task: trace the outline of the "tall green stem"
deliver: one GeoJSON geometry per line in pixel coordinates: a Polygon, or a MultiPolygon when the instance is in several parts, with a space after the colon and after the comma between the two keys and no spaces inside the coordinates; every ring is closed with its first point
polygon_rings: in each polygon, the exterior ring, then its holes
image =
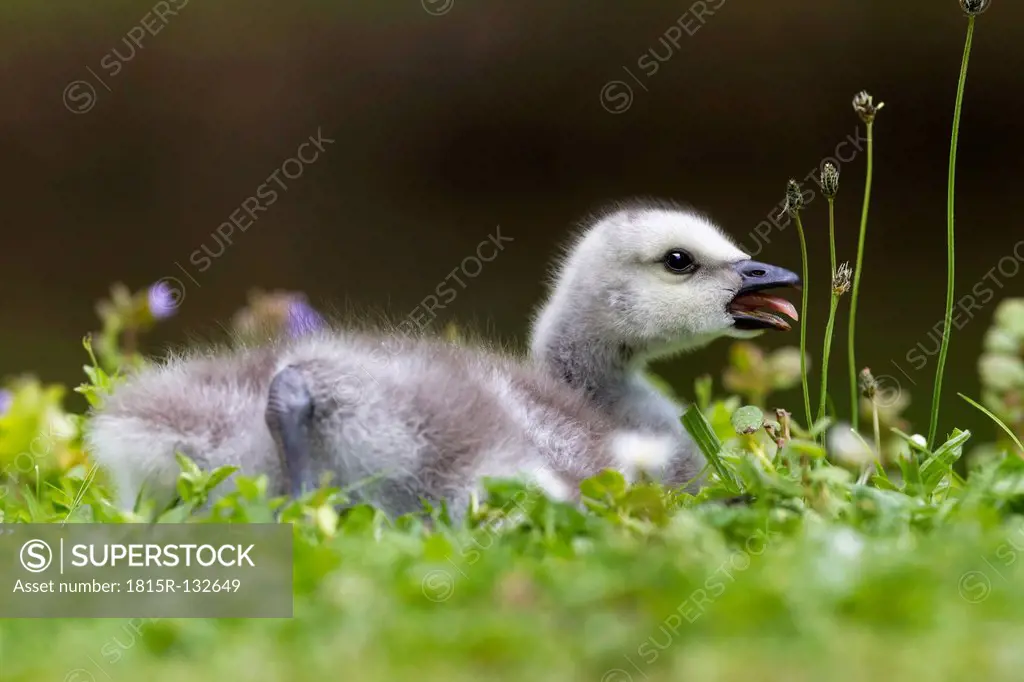
{"type": "Polygon", "coordinates": [[[968,25],[956,99],[950,150],[947,199],[947,295],[943,335],[936,372],[935,385],[932,399],[931,418],[928,440],[929,449],[933,448],[938,427],[943,377],[948,353],[951,334],[953,304],[954,300],[955,256],[954,207],[955,183],[955,170],[961,113],[969,60],[975,24],[975,16],[968,16],[968,25]]]}
{"type": "Polygon", "coordinates": [[[852,422],[853,428],[857,429],[859,425],[859,410],[857,368],[855,353],[856,329],[856,321],[860,282],[863,268],[864,251],[873,172],[873,121],[866,122],[867,160],[867,165],[863,205],[856,263],[854,273],[848,339],[848,348],[852,422]]]}
{"type": "Polygon", "coordinates": [[[871,401],[873,427],[876,450],[876,460],[878,468],[881,469],[882,451],[880,424],[878,406],[873,397],[871,401]]]}
{"type": "MultiPolygon", "coordinates": [[[[830,311],[826,329],[822,359],[821,390],[817,420],[824,419],[827,397],[827,387],[831,348],[834,331],[835,318],[840,296],[834,292],[832,295],[830,311]]],[[[834,196],[828,196],[829,216],[829,232],[831,275],[834,284],[837,272],[837,265],[835,233],[834,196]]]]}
{"type": "Polygon", "coordinates": [[[817,419],[820,421],[825,415],[827,395],[828,374],[836,314],[840,299],[840,295],[836,293],[832,293],[830,311],[826,329],[823,351],[821,385],[821,389],[817,419]]]}
{"type": "Polygon", "coordinates": [[[829,228],[830,246],[831,268],[831,275],[834,279],[837,269],[836,245],[835,238],[834,202],[834,197],[828,199],[829,213],[829,228]]]}
{"type": "Polygon", "coordinates": [[[809,272],[807,248],[802,222],[798,212],[794,212],[793,216],[797,228],[801,250],[802,270],[802,301],[800,317],[800,346],[802,383],[804,404],[805,406],[806,426],[809,430],[813,425],[809,389],[809,382],[807,368],[806,342],[808,323],[807,319],[809,278],[809,272]]]}

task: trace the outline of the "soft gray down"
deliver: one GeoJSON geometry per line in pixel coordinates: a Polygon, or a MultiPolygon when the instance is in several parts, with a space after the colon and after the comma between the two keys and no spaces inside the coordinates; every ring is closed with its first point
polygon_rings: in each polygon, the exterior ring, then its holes
{"type": "Polygon", "coordinates": [[[642,471],[671,485],[697,489],[704,460],[679,424],[683,407],[655,389],[643,375],[651,358],[694,350],[721,336],[750,337],[767,328],[790,329],[782,315],[797,319],[794,307],[783,299],[763,293],[765,289],[799,284],[794,273],[748,259],[708,218],[675,206],[644,204],[619,208],[590,220],[562,256],[553,274],[549,295],[533,322],[530,357],[520,358],[493,348],[464,346],[439,340],[335,329],[263,346],[175,357],[129,377],[94,415],[86,435],[88,451],[112,476],[121,508],[132,509],[141,490],[165,504],[173,499],[178,468],[174,452],[183,452],[204,468],[235,464],[245,475],[267,474],[274,494],[301,494],[331,474],[334,485],[355,486],[356,499],[376,504],[390,514],[404,514],[444,500],[459,517],[485,477],[521,477],[555,499],[578,500],[580,481],[609,467],[634,480],[642,471]]]}

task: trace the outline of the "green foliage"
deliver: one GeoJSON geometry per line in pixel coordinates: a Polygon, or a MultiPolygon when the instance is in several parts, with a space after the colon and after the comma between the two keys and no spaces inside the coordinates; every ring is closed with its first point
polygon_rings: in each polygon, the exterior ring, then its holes
{"type": "Polygon", "coordinates": [[[745,406],[735,411],[731,417],[732,424],[738,434],[743,435],[751,435],[761,430],[765,425],[765,420],[763,412],[758,408],[754,406],[745,406]]]}
{"type": "MultiPolygon", "coordinates": [[[[759,679],[777,679],[773,662],[780,646],[806,655],[819,637],[852,637],[867,653],[899,646],[901,636],[920,644],[955,637],[984,651],[993,641],[978,634],[989,619],[998,618],[1005,633],[1016,633],[1024,607],[1023,592],[999,581],[990,565],[1004,571],[1024,507],[1024,461],[1008,452],[985,461],[964,480],[952,470],[971,434],[958,432],[932,453],[898,429],[893,436],[906,453],[893,468],[873,468],[868,478],[830,461],[827,450],[783,410],[769,412],[736,396],[717,396],[710,376],[696,384],[697,400],[682,420],[709,460],[705,487],[696,495],[667,490],[650,481],[628,484],[618,472],[606,471],[582,483],[580,505],[555,502],[517,481],[491,480],[458,526],[450,523],[444,507],[392,519],[368,505],[352,504],[347,491],[325,484],[296,501],[268,495],[267,477],[244,477],[230,466],[207,472],[181,456],[177,503],[159,510],[145,496],[130,514],[113,507],[109,487],[81,451],[81,431],[88,423],[62,409],[63,390],[26,379],[11,385],[14,401],[0,422],[3,461],[12,462],[41,435],[51,431],[51,446],[30,470],[7,472],[0,510],[4,522],[289,523],[294,528],[293,585],[296,619],[281,621],[150,620],[129,640],[117,621],[11,621],[3,631],[5,679],[62,679],[80,669],[123,679],[266,679],[337,675],[339,662],[359,679],[460,679],[468,674],[524,679],[609,679],[635,661],[644,679],[676,679],[693,665],[716,665],[723,680],[748,679],[750,664],[766,671],[759,679]],[[745,639],[744,666],[722,642],[724,634],[745,639]],[[211,504],[216,487],[226,494],[211,504]]],[[[794,381],[769,359],[792,357],[787,349],[766,357],[745,343],[732,356],[757,378],[747,384],[763,403],[794,381]]],[[[91,354],[81,392],[95,406],[117,384],[122,369],[107,370],[91,354]]],[[[808,664],[845,680],[844,653],[819,653],[808,664]]]]}
{"type": "MultiPolygon", "coordinates": [[[[759,409],[711,401],[708,412],[725,411],[731,431],[720,439],[704,411],[691,407],[684,421],[718,462],[699,495],[674,493],[648,481],[630,485],[616,472],[606,471],[582,483],[582,505],[557,502],[516,481],[491,480],[459,526],[445,521],[443,509],[391,519],[367,505],[352,505],[341,490],[326,485],[296,501],[268,496],[265,477],[245,478],[227,467],[206,473],[182,456],[178,504],[153,518],[158,522],[281,522],[293,525],[295,619],[271,621],[149,620],[133,647],[117,621],[11,621],[5,627],[5,679],[63,679],[71,670],[100,666],[117,679],[293,679],[298,670],[309,676],[335,675],[339,661],[359,679],[461,679],[466,669],[506,679],[600,679],[634,661],[648,679],[675,679],[699,660],[719,668],[721,680],[748,679],[751,664],[766,672],[757,679],[786,680],[772,663],[778,650],[808,657],[806,665],[841,681],[884,677],[897,663],[874,656],[876,651],[899,651],[903,645],[936,646],[951,638],[991,655],[1024,629],[1024,597],[1014,548],[1024,527],[1024,462],[1013,454],[983,464],[963,479],[952,470],[971,434],[957,431],[933,453],[916,444],[895,471],[877,470],[869,482],[830,462],[819,443],[790,435],[759,409]],[[818,651],[820,638],[855,642],[873,672],[865,678],[847,670],[848,647],[818,651]],[[724,642],[744,637],[743,667],[724,642]],[[95,655],[114,638],[117,664],[95,655]],[[1006,638],[992,636],[988,621],[997,619],[1006,638]],[[210,505],[210,492],[225,485],[228,494],[210,505]]],[[[0,501],[4,521],[61,521],[79,499],[72,521],[145,521],[145,504],[132,516],[115,512],[103,481],[88,482],[79,465],[39,491],[23,490],[0,501]]],[[[931,658],[944,671],[931,679],[1005,679],[991,661],[971,671],[953,658],[931,658]]],[[[918,670],[904,660],[896,670],[918,670]]]]}

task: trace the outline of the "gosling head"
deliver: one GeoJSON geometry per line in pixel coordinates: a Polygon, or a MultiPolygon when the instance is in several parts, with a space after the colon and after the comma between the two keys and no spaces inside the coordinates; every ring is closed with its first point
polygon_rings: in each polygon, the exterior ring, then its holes
{"type": "Polygon", "coordinates": [[[593,221],[568,250],[554,277],[551,296],[535,321],[533,351],[543,355],[565,335],[612,343],[649,356],[697,348],[720,336],[751,337],[769,329],[787,330],[798,317],[795,307],[785,299],[767,293],[770,289],[800,286],[799,276],[785,269],[752,260],[716,226],[700,214],[674,206],[648,204],[620,208],[593,221]]]}

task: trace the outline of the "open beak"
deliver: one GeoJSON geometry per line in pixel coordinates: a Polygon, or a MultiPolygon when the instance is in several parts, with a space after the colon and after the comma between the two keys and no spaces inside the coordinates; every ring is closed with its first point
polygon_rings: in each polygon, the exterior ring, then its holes
{"type": "Polygon", "coordinates": [[[799,320],[799,316],[793,304],[783,298],[764,293],[768,290],[782,288],[798,288],[802,285],[799,276],[792,272],[783,268],[751,260],[738,262],[734,267],[741,277],[741,285],[737,294],[728,305],[728,312],[733,316],[735,328],[743,330],[757,330],[774,329],[787,332],[792,326],[786,316],[795,322],[799,320]]]}

